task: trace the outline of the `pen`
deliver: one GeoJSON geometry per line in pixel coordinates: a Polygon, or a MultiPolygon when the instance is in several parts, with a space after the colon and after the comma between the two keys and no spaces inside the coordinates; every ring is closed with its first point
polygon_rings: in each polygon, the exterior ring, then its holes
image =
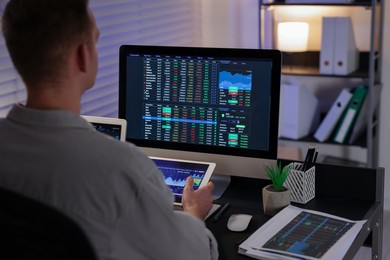
{"type": "Polygon", "coordinates": [[[315,151],[314,157],[312,161],[312,164],[315,164],[317,159],[318,152],[319,148],[317,147],[315,151]]]}
{"type": "Polygon", "coordinates": [[[311,159],[310,157],[312,156],[312,146],[311,144],[308,148],[305,158],[304,162],[298,170],[305,171],[305,170],[307,166],[307,165],[311,159]]]}
{"type": "Polygon", "coordinates": [[[226,210],[230,204],[228,201],[227,203],[225,203],[222,207],[216,214],[214,217],[214,222],[218,221],[222,215],[226,210]]]}

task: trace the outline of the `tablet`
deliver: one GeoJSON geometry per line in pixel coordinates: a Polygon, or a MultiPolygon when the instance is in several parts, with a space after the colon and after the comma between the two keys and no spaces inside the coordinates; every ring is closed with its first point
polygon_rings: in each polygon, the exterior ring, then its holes
{"type": "Polygon", "coordinates": [[[118,140],[122,141],[126,141],[126,133],[127,123],[125,119],[111,118],[107,117],[87,116],[83,116],[84,120],[85,119],[93,125],[97,131],[98,131],[111,136],[118,140]]]}
{"type": "Polygon", "coordinates": [[[216,164],[212,162],[206,162],[187,160],[183,160],[168,158],[155,157],[149,156],[149,158],[153,160],[157,167],[162,173],[166,184],[172,191],[175,197],[175,204],[180,206],[182,197],[183,190],[186,182],[187,177],[192,176],[194,180],[194,190],[206,185],[209,181],[214,170],[216,166],[216,164]]]}

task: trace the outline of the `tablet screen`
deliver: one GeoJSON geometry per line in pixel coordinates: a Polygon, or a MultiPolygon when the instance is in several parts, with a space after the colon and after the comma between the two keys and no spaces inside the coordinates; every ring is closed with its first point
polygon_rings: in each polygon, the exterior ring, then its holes
{"type": "Polygon", "coordinates": [[[192,176],[194,180],[194,188],[195,190],[202,186],[206,185],[210,178],[213,171],[215,167],[215,163],[203,162],[191,161],[179,160],[163,158],[153,157],[149,157],[153,160],[157,167],[162,173],[166,184],[172,191],[175,197],[175,202],[181,202],[182,195],[186,180],[190,176],[192,176]]]}

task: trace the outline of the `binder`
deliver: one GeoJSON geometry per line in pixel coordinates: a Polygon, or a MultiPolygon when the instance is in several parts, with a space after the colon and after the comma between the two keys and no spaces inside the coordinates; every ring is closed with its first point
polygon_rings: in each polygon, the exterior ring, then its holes
{"type": "Polygon", "coordinates": [[[363,105],[359,113],[350,135],[348,142],[348,144],[351,144],[355,142],[360,136],[364,131],[366,127],[367,119],[368,108],[367,102],[368,104],[368,98],[365,98],[363,102],[363,105]]]}
{"type": "Polygon", "coordinates": [[[350,17],[335,17],[335,38],[336,42],[334,50],[334,63],[333,67],[335,75],[347,75],[353,72],[358,68],[359,64],[359,53],[357,49],[353,29],[351,19],[350,17]]]}
{"type": "Polygon", "coordinates": [[[355,90],[351,99],[348,104],[338,125],[336,133],[334,137],[334,142],[342,144],[346,142],[349,132],[350,133],[353,126],[362,107],[363,103],[368,91],[366,87],[359,85],[355,90]]]}
{"type": "Polygon", "coordinates": [[[261,43],[262,49],[273,49],[274,47],[274,36],[273,38],[274,32],[274,10],[269,8],[262,10],[264,19],[264,21],[262,24],[262,32],[261,43]]]}
{"type": "Polygon", "coordinates": [[[320,57],[320,74],[334,74],[334,52],[336,41],[335,29],[336,17],[322,17],[322,29],[320,57]]]}
{"type": "Polygon", "coordinates": [[[281,84],[280,100],[279,129],[279,136],[296,140],[312,133],[317,129],[319,122],[319,103],[317,98],[307,87],[291,84],[281,84]]]}
{"type": "Polygon", "coordinates": [[[314,136],[318,141],[323,142],[327,140],[331,135],[335,128],[337,123],[341,117],[342,114],[352,97],[352,93],[346,88],[344,88],[340,93],[332,105],[330,109],[323,120],[318,128],[315,133],[314,136]]]}

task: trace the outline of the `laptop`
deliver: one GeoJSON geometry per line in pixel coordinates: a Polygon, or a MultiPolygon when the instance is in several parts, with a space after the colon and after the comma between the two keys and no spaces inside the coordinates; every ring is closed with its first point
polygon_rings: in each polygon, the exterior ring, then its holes
{"type": "MultiPolygon", "coordinates": [[[[196,190],[203,186],[207,185],[216,166],[216,164],[212,162],[207,162],[187,160],[183,160],[168,158],[157,157],[149,156],[150,159],[155,163],[157,167],[163,174],[166,185],[172,190],[175,199],[174,204],[174,208],[177,210],[182,210],[182,205],[181,201],[184,188],[186,181],[189,176],[192,176],[194,180],[194,184],[193,188],[196,190]]],[[[215,210],[219,208],[220,205],[214,203],[213,206],[206,217],[206,219],[215,212],[215,210]]]]}
{"type": "Polygon", "coordinates": [[[111,136],[116,139],[120,141],[126,141],[126,135],[127,123],[125,119],[111,118],[107,117],[87,116],[83,116],[84,120],[85,119],[94,126],[96,130],[103,133],[111,136]]]}

